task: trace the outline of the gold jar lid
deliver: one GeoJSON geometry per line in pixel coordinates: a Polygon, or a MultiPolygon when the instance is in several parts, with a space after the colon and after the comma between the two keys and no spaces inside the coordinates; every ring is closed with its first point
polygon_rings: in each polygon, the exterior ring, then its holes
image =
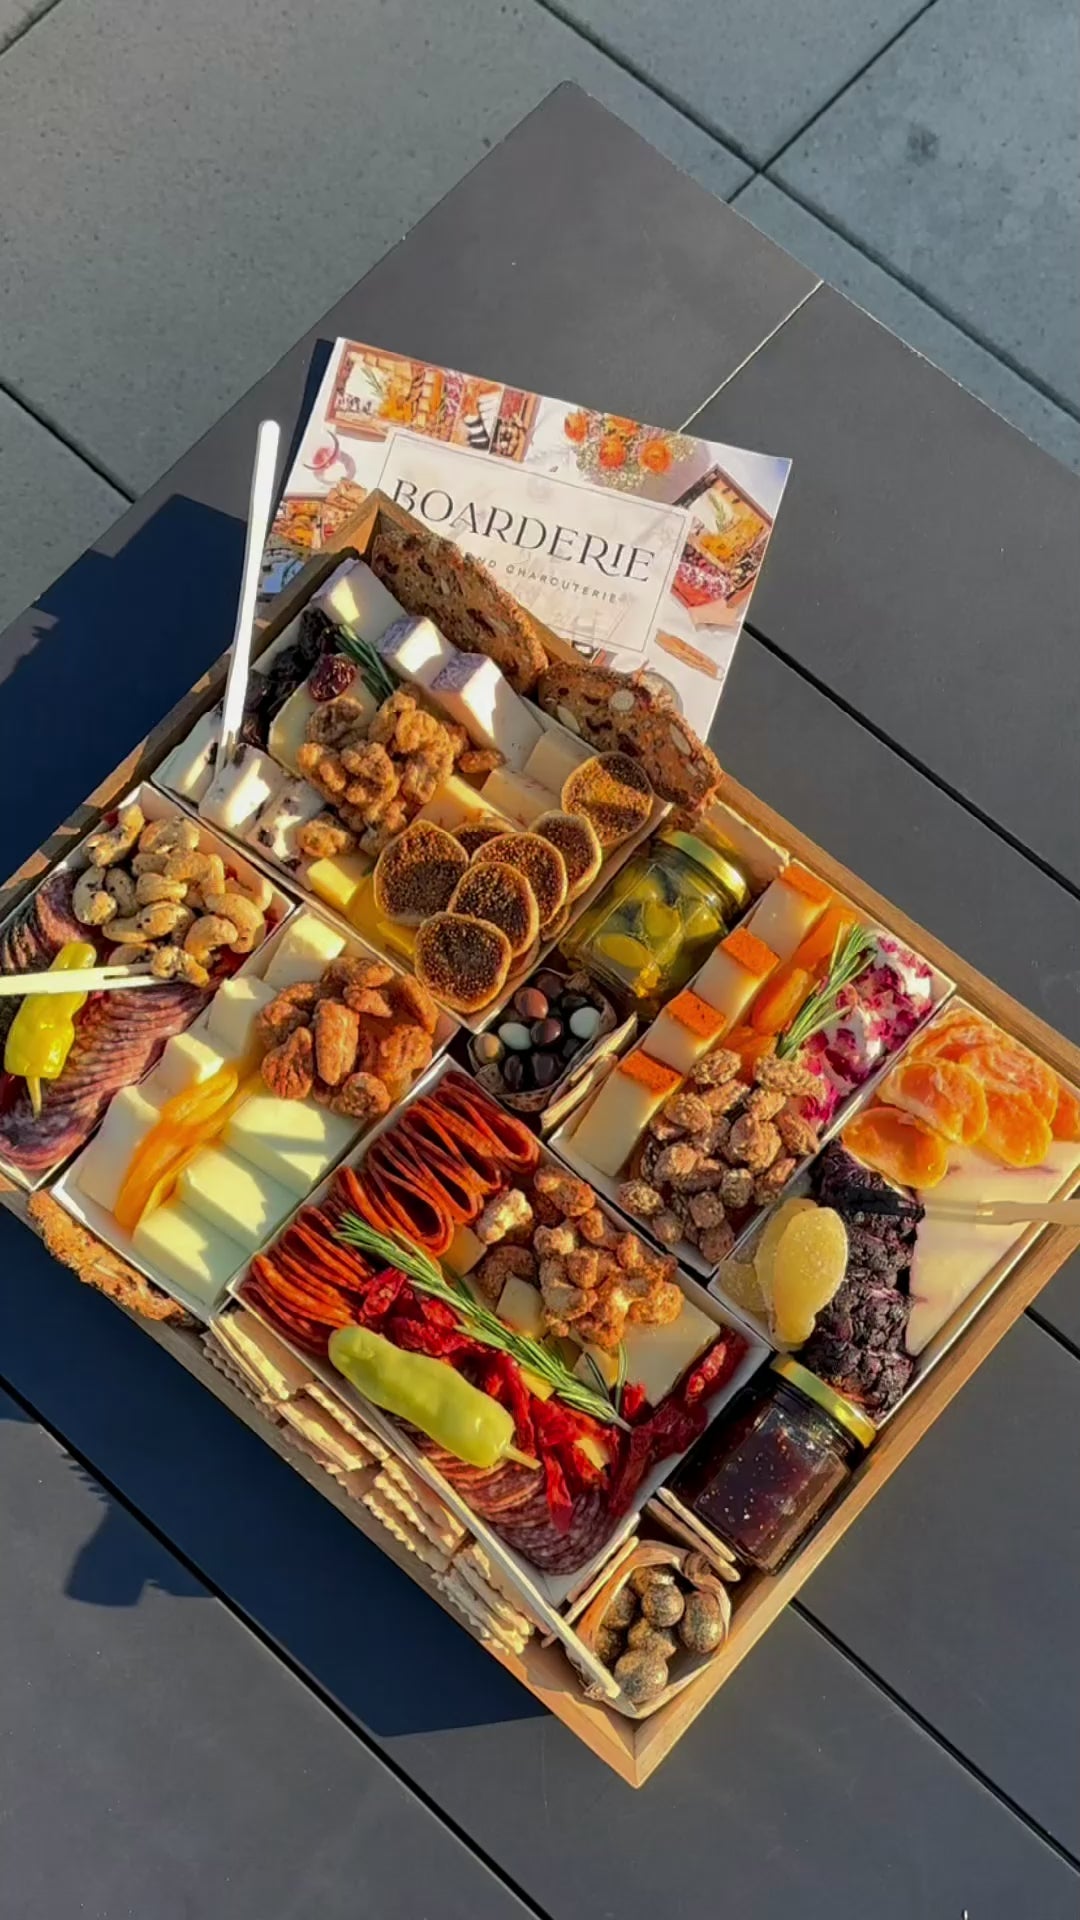
{"type": "Polygon", "coordinates": [[[741,912],[750,900],[749,884],[741,869],[716,848],[695,835],[676,829],[666,829],[656,835],[657,842],[669,846],[682,853],[695,864],[707,871],[720,885],[731,899],[736,910],[741,912]]]}
{"type": "Polygon", "coordinates": [[[877,1439],[877,1429],[872,1420],[855,1404],[841,1395],[810,1370],[788,1355],[779,1355],[771,1361],[772,1370],[803,1395],[813,1401],[866,1450],[877,1439]]]}

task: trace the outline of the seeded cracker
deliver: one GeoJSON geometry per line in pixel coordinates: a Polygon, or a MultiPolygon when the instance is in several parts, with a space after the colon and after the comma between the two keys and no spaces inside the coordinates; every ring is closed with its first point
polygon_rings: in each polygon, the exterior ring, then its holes
{"type": "Polygon", "coordinates": [[[562,807],[567,813],[583,815],[592,825],[602,848],[608,850],[618,845],[645,825],[650,817],[655,796],[651,783],[640,765],[626,754],[610,752],[585,761],[571,773],[564,784],[561,795],[562,807]]]}
{"type": "Polygon", "coordinates": [[[604,852],[594,826],[584,815],[552,810],[540,815],[533,823],[533,830],[552,844],[562,855],[568,876],[569,898],[573,899],[586,890],[599,873],[604,852]]]}
{"type": "Polygon", "coordinates": [[[441,911],[425,921],[417,936],[414,955],[417,976],[433,995],[451,1009],[467,1013],[479,1010],[499,993],[508,976],[513,956],[511,944],[502,930],[476,917],[441,911]]]}
{"type": "Polygon", "coordinates": [[[378,910],[401,924],[419,926],[432,915],[444,912],[469,863],[467,854],[450,833],[427,821],[416,821],[388,845],[379,856],[374,873],[374,896],[378,910]]]}
{"type": "Polygon", "coordinates": [[[518,957],[531,946],[539,931],[539,912],[535,895],[524,873],[507,863],[489,860],[470,867],[458,884],[449,904],[452,912],[476,917],[501,929],[510,942],[513,956],[518,957]]]}

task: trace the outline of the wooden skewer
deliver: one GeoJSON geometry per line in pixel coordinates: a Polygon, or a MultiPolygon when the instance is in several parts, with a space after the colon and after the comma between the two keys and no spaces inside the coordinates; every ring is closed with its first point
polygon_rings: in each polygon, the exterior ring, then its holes
{"type": "Polygon", "coordinates": [[[1002,1225],[1037,1223],[1080,1227],[1080,1199],[1067,1199],[1043,1202],[1030,1202],[1002,1200],[970,1203],[942,1201],[936,1204],[930,1199],[924,1202],[927,1215],[944,1220],[968,1221],[973,1224],[1002,1225]]]}
{"type": "Polygon", "coordinates": [[[246,697],[260,568],[273,504],[274,481],[280,441],[280,426],[275,420],[265,420],[259,425],[252,478],[241,583],[224,698],[216,764],[220,769],[235,757],[246,697]]]}
{"type": "Polygon", "coordinates": [[[23,974],[0,974],[0,997],[21,997],[27,995],[53,995],[76,992],[110,991],[163,984],[160,978],[140,967],[103,966],[98,968],[46,971],[23,974]]]}

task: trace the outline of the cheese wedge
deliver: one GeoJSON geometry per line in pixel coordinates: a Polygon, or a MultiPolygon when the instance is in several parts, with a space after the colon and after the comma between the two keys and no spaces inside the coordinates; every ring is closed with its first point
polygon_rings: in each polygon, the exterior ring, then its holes
{"type": "Polygon", "coordinates": [[[782,962],[790,957],[824,912],[833,897],[829,885],[793,861],[768,887],[749,915],[747,928],[769,946],[782,962]]]}
{"type": "Polygon", "coordinates": [[[544,730],[529,754],[523,769],[525,775],[557,796],[561,794],[564,783],[576,769],[592,756],[593,750],[588,744],[559,728],[549,728],[544,730]]]}
{"type": "Polygon", "coordinates": [[[479,790],[485,807],[507,816],[512,821],[527,826],[542,813],[558,806],[558,795],[537,782],[505,766],[493,769],[479,790]]]}
{"type": "Polygon", "coordinates": [[[652,1117],[681,1083],[682,1074],[650,1058],[639,1047],[611,1071],[591,1104],[587,1107],[572,1136],[574,1154],[612,1179],[619,1174],[652,1117]]]}
{"type": "Polygon", "coordinates": [[[348,913],[349,906],[359,886],[371,870],[371,860],[363,854],[353,853],[323,857],[312,862],[306,870],[305,883],[308,889],[327,905],[344,915],[348,913]]]}
{"type": "Polygon", "coordinates": [[[161,1102],[211,1078],[226,1064],[225,1057],[208,1039],[191,1032],[183,1032],[169,1040],[157,1065],[146,1084],[153,1089],[153,1097],[161,1102]]]}
{"type": "Polygon", "coordinates": [[[197,721],[186,738],[168,755],[155,776],[156,782],[197,807],[212,783],[222,716],[221,709],[217,707],[197,721]]]}
{"type": "Polygon", "coordinates": [[[302,981],[317,981],[328,963],[340,955],[345,945],[345,936],[312,914],[301,913],[286,929],[265,970],[264,979],[275,991],[302,981]]]}
{"type": "Polygon", "coordinates": [[[203,1147],[181,1172],[177,1187],[177,1198],[195,1214],[226,1235],[247,1253],[253,1253],[272,1236],[296,1206],[296,1194],[236,1155],[215,1147],[203,1147]]]}
{"type": "Polygon", "coordinates": [[[144,1216],[134,1231],[132,1244],[136,1255],[154,1276],[160,1276],[198,1304],[209,1309],[216,1304],[233,1274],[243,1265],[244,1255],[237,1243],[174,1199],[144,1216]]]}
{"type": "Polygon", "coordinates": [[[237,758],[215,771],[213,780],[199,803],[199,816],[226,832],[240,836],[251,826],[260,810],[283,781],[282,770],[269,755],[254,747],[245,745],[240,748],[237,758]]]}
{"type": "Polygon", "coordinates": [[[520,770],[541,736],[541,724],[521,697],[512,688],[495,661],[485,654],[455,652],[429,683],[430,698],[451,719],[462,726],[475,746],[501,751],[506,765],[520,770]]]}
{"type": "Polygon", "coordinates": [[[359,1132],[355,1122],[307,1100],[287,1100],[268,1094],[255,1094],[240,1107],[227,1124],[224,1137],[226,1147],[297,1195],[305,1196],[320,1180],[359,1132]]]}
{"type": "Polygon", "coordinates": [[[460,1276],[468,1275],[479,1263],[489,1249],[468,1226],[458,1226],[450,1246],[443,1258],[452,1271],[460,1276]]]}
{"type": "Polygon", "coordinates": [[[506,1327],[534,1338],[540,1337],[544,1329],[542,1297],[538,1288],[520,1277],[512,1275],[506,1282],[499,1297],[496,1314],[506,1327]]]}
{"type": "Polygon", "coordinates": [[[110,1102],[100,1129],[76,1164],[73,1175],[75,1185],[88,1197],[110,1212],[114,1210],[132,1158],[139,1145],[161,1117],[159,1108],[142,1088],[127,1087],[120,1090],[110,1102]]]}
{"type": "Polygon", "coordinates": [[[366,563],[358,559],[344,562],[317,591],[312,604],[324,610],[330,619],[348,627],[362,639],[375,645],[388,627],[402,618],[403,609],[366,563]]]}
{"type": "Polygon", "coordinates": [[[716,947],[694,980],[693,991],[723,1017],[723,1030],[738,1024],[760,987],[779,963],[777,955],[765,942],[744,928],[739,928],[716,947]]]}
{"type": "Polygon", "coordinates": [[[325,802],[320,794],[307,782],[299,778],[287,781],[274,793],[260,810],[246,836],[247,840],[268,859],[291,872],[298,871],[304,857],[297,841],[299,828],[325,810],[325,802]]]}
{"type": "Polygon", "coordinates": [[[260,1010],[274,998],[275,988],[250,975],[241,975],[225,980],[214,996],[206,1015],[206,1033],[226,1058],[233,1060],[242,1058],[251,1049],[255,1021],[260,1010]]]}
{"type": "MultiPolygon", "coordinates": [[[[431,800],[420,809],[418,817],[451,831],[464,824],[473,824],[490,816],[493,810],[488,798],[457,775],[450,775],[441,785],[431,800]]],[[[508,830],[515,823],[507,821],[508,830]]]]}
{"type": "Polygon", "coordinates": [[[644,1036],[642,1044],[644,1050],[651,1058],[685,1075],[695,1063],[716,1044],[726,1024],[724,1015],[692,989],[681,992],[663,1009],[644,1036]]]}
{"type": "Polygon", "coordinates": [[[399,618],[382,633],[377,644],[377,651],[388,667],[410,685],[427,690],[440,672],[452,660],[454,649],[429,618],[406,616],[399,618]]]}

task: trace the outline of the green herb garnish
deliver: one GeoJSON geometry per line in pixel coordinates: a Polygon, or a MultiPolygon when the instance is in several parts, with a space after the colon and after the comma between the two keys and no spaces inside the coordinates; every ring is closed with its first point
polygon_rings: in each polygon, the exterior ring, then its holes
{"type": "Polygon", "coordinates": [[[573,1374],[558,1357],[537,1340],[507,1328],[492,1311],[474,1298],[461,1282],[445,1274],[432,1257],[408,1241],[380,1233],[351,1212],[344,1215],[335,1233],[341,1241],[404,1273],[418,1289],[455,1309],[471,1336],[481,1343],[507,1352],[517,1363],[547,1381],[556,1396],[568,1406],[607,1425],[625,1426],[608,1395],[595,1392],[573,1374]]]}
{"type": "Polygon", "coordinates": [[[785,1057],[795,1052],[808,1040],[831,1023],[837,1011],[837,1001],[842,990],[855,981],[870,965],[874,951],[873,939],[865,928],[854,926],[843,938],[838,934],[825,980],[807,999],[777,1042],[777,1057],[785,1057]]]}
{"type": "Polygon", "coordinates": [[[395,691],[395,683],[374,647],[347,626],[341,626],[341,649],[353,659],[369,692],[381,703],[395,691]]]}

